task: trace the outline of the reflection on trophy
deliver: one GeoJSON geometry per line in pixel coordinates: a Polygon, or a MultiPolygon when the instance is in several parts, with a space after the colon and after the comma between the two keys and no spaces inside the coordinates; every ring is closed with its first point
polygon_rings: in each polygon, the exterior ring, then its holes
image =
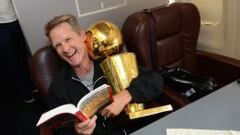
{"type": "MultiPolygon", "coordinates": [[[[88,47],[90,55],[93,59],[103,59],[100,64],[101,67],[109,82],[112,87],[115,94],[121,92],[121,90],[125,90],[130,84],[131,80],[138,76],[138,70],[135,53],[127,52],[117,54],[119,51],[119,47],[122,43],[122,37],[121,32],[118,27],[114,24],[110,22],[106,21],[99,21],[90,26],[90,27],[86,33],[88,42],[88,47]]],[[[140,103],[132,103],[128,104],[125,110],[131,119],[147,116],[163,112],[172,110],[172,106],[170,105],[161,106],[148,109],[144,109],[144,104],[140,103]]]]}

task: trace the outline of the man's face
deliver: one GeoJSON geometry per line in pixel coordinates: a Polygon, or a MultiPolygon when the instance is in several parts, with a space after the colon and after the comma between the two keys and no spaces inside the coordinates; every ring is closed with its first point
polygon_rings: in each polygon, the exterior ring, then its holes
{"type": "Polygon", "coordinates": [[[65,23],[61,23],[53,28],[50,32],[50,39],[52,43],[52,45],[56,50],[58,54],[62,59],[66,61],[73,67],[79,66],[83,60],[87,57],[88,57],[87,51],[85,47],[84,41],[86,40],[86,37],[84,33],[79,34],[73,30],[69,24],[65,23]]]}

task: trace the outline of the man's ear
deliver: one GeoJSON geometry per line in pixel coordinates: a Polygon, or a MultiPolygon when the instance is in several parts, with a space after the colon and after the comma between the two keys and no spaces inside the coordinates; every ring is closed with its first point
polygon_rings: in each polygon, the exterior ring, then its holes
{"type": "Polygon", "coordinates": [[[85,35],[85,31],[81,31],[81,36],[84,42],[86,42],[87,38],[86,33],[85,35]]]}

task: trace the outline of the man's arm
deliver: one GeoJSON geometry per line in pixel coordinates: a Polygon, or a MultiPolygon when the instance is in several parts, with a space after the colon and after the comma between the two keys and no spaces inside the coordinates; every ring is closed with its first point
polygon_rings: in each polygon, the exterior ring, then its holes
{"type": "Polygon", "coordinates": [[[145,101],[151,100],[151,99],[160,95],[162,91],[163,85],[164,84],[162,76],[156,72],[153,71],[143,67],[139,69],[140,72],[138,77],[132,80],[129,87],[127,88],[132,97],[132,98],[131,102],[138,103],[143,102],[147,102],[145,101]]]}
{"type": "Polygon", "coordinates": [[[144,102],[153,98],[161,94],[161,90],[163,86],[163,80],[161,76],[157,73],[152,71],[145,68],[141,68],[140,71],[139,75],[137,78],[133,79],[128,88],[113,96],[114,100],[114,102],[106,107],[101,111],[101,114],[102,116],[111,117],[118,115],[124,108],[128,103],[132,102],[136,102],[136,103],[140,102],[144,102]]]}

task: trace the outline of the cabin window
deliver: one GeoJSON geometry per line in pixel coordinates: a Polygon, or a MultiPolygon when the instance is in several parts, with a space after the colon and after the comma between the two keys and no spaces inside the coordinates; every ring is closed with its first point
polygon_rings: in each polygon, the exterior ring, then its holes
{"type": "Polygon", "coordinates": [[[90,0],[92,1],[86,0],[75,0],[75,2],[79,18],[80,17],[82,17],[94,14],[100,13],[102,12],[111,10],[119,8],[124,7],[126,6],[127,0],[90,0]]]}
{"type": "Polygon", "coordinates": [[[201,21],[201,27],[200,31],[199,38],[198,42],[200,47],[211,47],[217,49],[217,48],[221,48],[225,43],[224,35],[226,32],[225,33],[226,26],[225,22],[223,20],[223,2],[224,0],[181,0],[169,0],[169,3],[178,2],[188,2],[192,3],[197,6],[198,9],[200,13],[201,21]],[[214,5],[214,9],[213,7],[214,5]]]}
{"type": "Polygon", "coordinates": [[[231,57],[240,58],[240,52],[239,54],[240,49],[239,45],[240,41],[238,37],[236,36],[240,34],[239,16],[240,10],[239,9],[240,1],[238,0],[183,0],[169,0],[169,3],[178,2],[190,2],[194,4],[198,7],[200,13],[201,19],[201,27],[198,44],[198,49],[212,52],[221,54],[227,56],[231,57]]]}

